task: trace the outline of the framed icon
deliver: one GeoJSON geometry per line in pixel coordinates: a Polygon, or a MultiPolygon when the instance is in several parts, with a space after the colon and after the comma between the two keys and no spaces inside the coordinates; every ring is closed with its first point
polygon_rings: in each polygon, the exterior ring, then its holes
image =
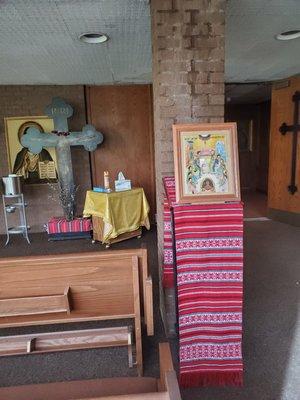
{"type": "Polygon", "coordinates": [[[21,141],[22,136],[26,134],[27,130],[32,127],[36,128],[41,132],[51,132],[53,129],[53,120],[48,117],[42,116],[30,117],[9,117],[4,119],[5,125],[5,131],[7,152],[9,168],[10,173],[17,174],[24,177],[24,183],[40,183],[57,182],[57,167],[55,148],[43,148],[39,154],[33,154],[26,147],[22,146],[21,141]]]}
{"type": "Polygon", "coordinates": [[[240,190],[239,173],[238,152],[237,129],[235,123],[219,123],[217,124],[193,124],[173,125],[173,139],[176,189],[176,202],[181,203],[221,203],[233,201],[240,201],[240,190]]]}

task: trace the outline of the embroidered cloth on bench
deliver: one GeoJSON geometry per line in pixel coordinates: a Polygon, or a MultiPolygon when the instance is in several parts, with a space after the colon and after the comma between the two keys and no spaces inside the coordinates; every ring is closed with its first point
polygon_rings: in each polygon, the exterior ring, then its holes
{"type": "Polygon", "coordinates": [[[88,232],[92,230],[91,221],[91,220],[87,218],[75,217],[72,221],[68,221],[63,217],[52,217],[45,226],[45,228],[48,234],[74,233],[77,232],[88,232]]]}
{"type": "Polygon", "coordinates": [[[243,207],[241,203],[194,205],[180,205],[175,203],[175,185],[174,178],[164,178],[166,193],[164,208],[164,277],[163,282],[166,287],[170,287],[174,284],[173,275],[173,259],[171,217],[171,208],[173,208],[176,248],[179,325],[180,384],[184,387],[207,385],[241,385],[243,376],[242,348],[242,306],[243,284],[242,278],[243,268],[243,207]]]}

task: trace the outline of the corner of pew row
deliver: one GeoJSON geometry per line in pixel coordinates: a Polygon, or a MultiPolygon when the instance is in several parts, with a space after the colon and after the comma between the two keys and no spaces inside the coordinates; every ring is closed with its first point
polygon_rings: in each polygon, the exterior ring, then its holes
{"type": "Polygon", "coordinates": [[[159,359],[160,371],[159,390],[162,391],[167,392],[169,397],[168,398],[172,400],[181,400],[181,396],[177,379],[175,370],[174,370],[170,346],[168,342],[159,343],[159,359]]]}
{"type": "Polygon", "coordinates": [[[136,352],[136,364],[137,368],[138,376],[143,376],[143,367],[142,344],[141,319],[140,308],[139,275],[138,258],[136,255],[131,257],[132,261],[133,281],[134,303],[135,334],[136,352]]]}
{"type": "Polygon", "coordinates": [[[145,289],[146,293],[145,294],[146,302],[145,307],[146,309],[145,322],[147,330],[147,335],[149,336],[153,336],[154,334],[154,330],[153,309],[153,284],[151,276],[148,276],[145,283],[145,289]]]}
{"type": "Polygon", "coordinates": [[[147,245],[144,241],[141,245],[142,254],[143,274],[144,298],[144,313],[145,323],[147,330],[147,336],[153,336],[154,334],[153,307],[153,287],[152,278],[149,274],[148,267],[148,254],[147,245]]]}

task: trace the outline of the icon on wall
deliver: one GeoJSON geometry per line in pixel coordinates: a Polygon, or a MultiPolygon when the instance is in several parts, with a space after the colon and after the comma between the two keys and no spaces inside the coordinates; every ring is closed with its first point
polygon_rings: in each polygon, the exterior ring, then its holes
{"type": "Polygon", "coordinates": [[[42,117],[13,117],[5,118],[5,128],[7,152],[9,167],[10,172],[24,177],[24,183],[30,183],[28,184],[55,182],[57,181],[56,158],[56,154],[54,148],[44,149],[38,154],[31,153],[28,148],[22,146],[21,139],[27,133],[28,129],[33,127],[38,129],[41,132],[51,132],[53,129],[53,121],[51,118],[40,116],[42,117]]]}

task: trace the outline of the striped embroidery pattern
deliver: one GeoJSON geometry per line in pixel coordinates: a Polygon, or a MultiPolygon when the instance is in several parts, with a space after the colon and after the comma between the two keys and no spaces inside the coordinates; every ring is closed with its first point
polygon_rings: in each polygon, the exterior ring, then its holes
{"type": "Polygon", "coordinates": [[[164,206],[164,216],[165,226],[163,283],[166,288],[174,285],[173,274],[173,265],[172,233],[170,224],[171,218],[171,206],[174,213],[174,225],[176,249],[176,259],[178,294],[179,332],[180,382],[183,387],[206,385],[241,385],[243,376],[242,345],[243,257],[243,207],[241,203],[219,204],[179,205],[175,203],[175,185],[174,178],[164,178],[166,194],[164,206]]]}

